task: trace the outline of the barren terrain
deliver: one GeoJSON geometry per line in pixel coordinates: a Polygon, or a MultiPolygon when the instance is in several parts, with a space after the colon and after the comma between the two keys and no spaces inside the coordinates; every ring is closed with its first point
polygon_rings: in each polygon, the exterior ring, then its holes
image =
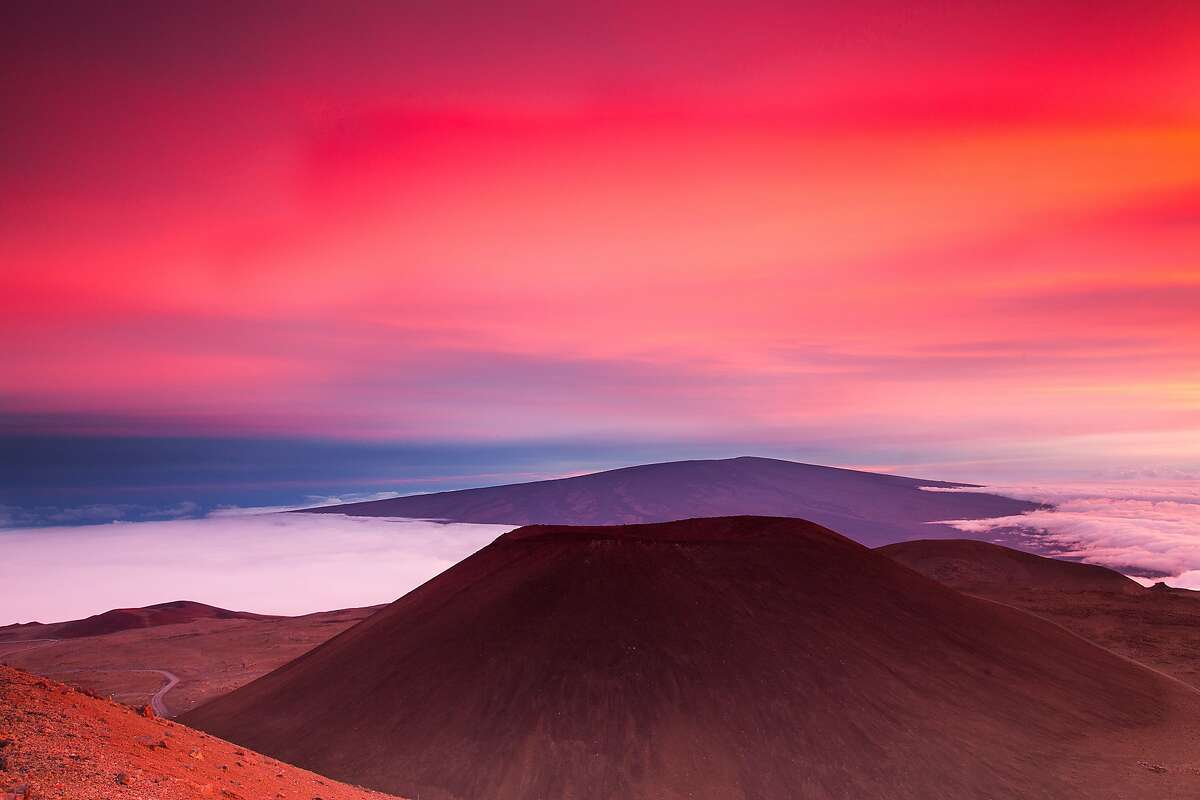
{"type": "Polygon", "coordinates": [[[68,686],[7,667],[0,667],[0,796],[43,800],[190,800],[209,797],[230,800],[265,800],[291,798],[334,800],[386,800],[386,795],[343,784],[261,755],[168,720],[148,718],[123,705],[84,694],[68,686]]]}
{"type": "Polygon", "coordinates": [[[179,683],[163,698],[167,711],[174,716],[272,671],[368,616],[375,609],[365,608],[318,613],[299,617],[266,617],[259,619],[207,619],[148,628],[136,628],[103,635],[57,640],[53,638],[54,626],[46,626],[51,638],[0,641],[0,661],[135,705],[147,704],[167,678],[150,670],[160,670],[178,675],[179,683]]]}
{"type": "Polygon", "coordinates": [[[1104,567],[1042,557],[987,543],[973,541],[927,540],[888,545],[878,551],[952,588],[1036,614],[1113,651],[1171,675],[1200,689],[1200,593],[1186,590],[1148,589],[1104,567]]]}
{"type": "Polygon", "coordinates": [[[683,798],[1034,799],[1195,797],[1200,791],[1200,697],[1195,690],[1022,611],[958,593],[824,528],[796,519],[735,517],[613,527],[532,526],[511,532],[346,633],[282,668],[184,715],[187,723],[338,778],[428,800],[577,797],[592,800],[683,798]]]}

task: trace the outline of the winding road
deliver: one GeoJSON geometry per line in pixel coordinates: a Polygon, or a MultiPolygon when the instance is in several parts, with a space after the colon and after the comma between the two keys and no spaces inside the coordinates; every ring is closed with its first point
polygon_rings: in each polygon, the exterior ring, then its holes
{"type": "MultiPolygon", "coordinates": [[[[83,672],[121,673],[128,672],[153,673],[162,676],[163,684],[156,693],[150,695],[150,708],[154,710],[156,716],[167,717],[172,716],[163,699],[179,682],[179,676],[166,669],[56,669],[49,675],[71,675],[83,672]]],[[[15,655],[21,652],[52,646],[59,643],[63,639],[20,639],[13,642],[0,642],[0,657],[15,655]],[[16,650],[4,650],[4,644],[24,644],[29,642],[38,642],[33,646],[16,650]]]]}
{"type": "Polygon", "coordinates": [[[174,673],[164,670],[148,669],[150,670],[135,670],[141,672],[149,672],[158,673],[166,679],[165,683],[151,698],[150,703],[151,707],[155,714],[161,717],[169,717],[171,715],[163,701],[164,696],[181,681],[174,673]]]}
{"type": "Polygon", "coordinates": [[[165,683],[151,696],[149,704],[156,716],[167,718],[173,716],[164,703],[164,696],[181,681],[174,673],[165,670],[153,669],[76,669],[70,670],[53,671],[52,675],[64,675],[82,672],[131,673],[151,673],[160,675],[165,679],[165,683]]]}

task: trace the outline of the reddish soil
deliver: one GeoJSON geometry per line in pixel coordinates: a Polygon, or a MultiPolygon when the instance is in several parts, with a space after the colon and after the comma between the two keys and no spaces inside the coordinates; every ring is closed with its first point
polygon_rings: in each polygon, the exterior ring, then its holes
{"type": "Polygon", "coordinates": [[[817,525],[794,519],[736,517],[608,528],[529,527],[507,535],[365,621],[273,673],[184,715],[187,723],[328,775],[427,800],[565,798],[593,800],[715,798],[1092,798],[1193,797],[1200,792],[1200,696],[1189,688],[1019,610],[963,595],[817,525]]]}
{"type": "Polygon", "coordinates": [[[1200,688],[1200,593],[1183,590],[1146,589],[1129,579],[1103,567],[1041,557],[994,545],[970,541],[927,540],[890,545],[878,551],[952,588],[1031,612],[1107,648],[1200,688]]]}
{"type": "Polygon", "coordinates": [[[320,797],[326,800],[387,800],[385,795],[340,783],[258,754],[171,721],[143,717],[126,706],[89,696],[69,687],[7,667],[0,667],[0,797],[59,798],[66,800],[190,800],[204,797],[253,800],[320,797]]]}
{"type": "Polygon", "coordinates": [[[181,681],[163,699],[170,713],[179,713],[227,692],[277,668],[369,616],[376,607],[325,612],[298,617],[206,618],[191,622],[132,629],[106,635],[56,640],[53,625],[34,636],[26,626],[19,635],[50,640],[0,639],[0,661],[132,704],[143,705],[163,684],[163,676],[138,671],[146,669],[164,670],[176,674],[181,681]]]}

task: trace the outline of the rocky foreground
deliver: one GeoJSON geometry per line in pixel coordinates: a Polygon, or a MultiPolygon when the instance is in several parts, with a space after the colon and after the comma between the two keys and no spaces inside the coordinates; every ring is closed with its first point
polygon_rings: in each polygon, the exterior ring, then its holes
{"type": "Polygon", "coordinates": [[[253,800],[387,800],[386,795],[337,782],[259,754],[171,721],[145,716],[131,708],[7,666],[0,666],[0,797],[4,800],[40,800],[45,797],[75,800],[180,800],[201,797],[253,800]]]}

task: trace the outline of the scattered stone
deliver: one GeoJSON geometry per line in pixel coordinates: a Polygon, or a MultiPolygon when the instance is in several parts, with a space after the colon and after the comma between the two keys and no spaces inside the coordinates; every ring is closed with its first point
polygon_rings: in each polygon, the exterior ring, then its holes
{"type": "Polygon", "coordinates": [[[1165,773],[1168,771],[1166,767],[1160,764],[1143,761],[1138,760],[1138,765],[1154,773],[1165,773]]]}
{"type": "Polygon", "coordinates": [[[205,757],[202,751],[198,749],[194,749],[189,753],[189,757],[198,760],[205,760],[205,757]]]}
{"type": "Polygon", "coordinates": [[[130,779],[127,773],[123,772],[119,772],[115,777],[115,780],[118,785],[122,785],[124,786],[129,785],[130,779]]]}

